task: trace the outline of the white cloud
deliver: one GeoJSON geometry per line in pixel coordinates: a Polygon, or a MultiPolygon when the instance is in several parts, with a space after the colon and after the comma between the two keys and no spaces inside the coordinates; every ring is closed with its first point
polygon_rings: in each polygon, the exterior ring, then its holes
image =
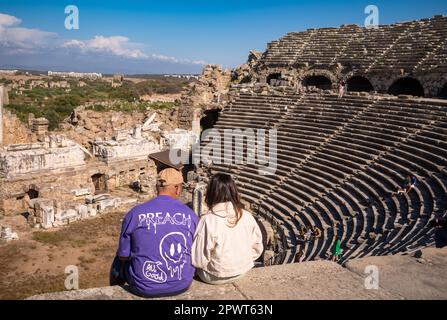
{"type": "Polygon", "coordinates": [[[21,20],[13,16],[5,14],[0,13],[0,27],[9,27],[20,24],[21,22],[21,20]]]}
{"type": "Polygon", "coordinates": [[[135,48],[136,44],[131,43],[127,37],[121,36],[114,36],[108,37],[100,36],[96,36],[92,39],[84,41],[78,40],[72,40],[65,42],[63,46],[67,48],[78,48],[83,52],[106,53],[126,58],[147,58],[147,55],[140,50],[135,48]]]}
{"type": "Polygon", "coordinates": [[[42,31],[37,29],[32,29],[20,27],[14,27],[21,23],[21,20],[13,16],[0,13],[0,47],[2,47],[10,49],[12,53],[17,51],[24,52],[29,51],[37,47],[45,47],[49,45],[52,39],[53,39],[57,36],[55,33],[42,31]]]}
{"type": "Polygon", "coordinates": [[[72,39],[68,40],[61,39],[58,34],[35,29],[26,28],[18,26],[23,22],[19,18],[6,14],[0,12],[0,53],[12,54],[23,53],[50,53],[50,51],[60,51],[61,48],[72,50],[78,50],[83,54],[106,54],[117,57],[129,59],[136,59],[148,61],[156,61],[180,64],[201,65],[205,65],[206,61],[183,59],[160,54],[143,52],[142,48],[147,46],[143,44],[131,42],[128,37],[118,35],[109,37],[98,35],[91,39],[85,40],[72,39]]]}
{"type": "Polygon", "coordinates": [[[95,53],[106,53],[125,58],[140,59],[157,60],[166,62],[190,64],[201,65],[205,65],[206,61],[192,61],[188,59],[180,59],[175,57],[152,53],[153,54],[146,54],[136,47],[142,47],[142,44],[134,43],[130,42],[128,38],[123,36],[114,36],[108,37],[100,36],[96,36],[92,39],[83,41],[74,39],[66,42],[62,45],[66,48],[76,48],[81,50],[81,52],[88,53],[88,52],[95,53]]]}

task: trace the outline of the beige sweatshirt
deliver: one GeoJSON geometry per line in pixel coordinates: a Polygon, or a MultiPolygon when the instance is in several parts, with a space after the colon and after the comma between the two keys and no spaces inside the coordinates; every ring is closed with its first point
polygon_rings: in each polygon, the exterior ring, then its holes
{"type": "Polygon", "coordinates": [[[235,217],[235,212],[231,202],[217,204],[213,209],[201,217],[196,232],[192,248],[192,263],[196,268],[200,268],[217,277],[230,277],[239,275],[248,272],[254,265],[254,261],[262,254],[263,248],[261,231],[254,218],[249,212],[244,210],[241,218],[235,227],[231,227],[227,220],[235,217]]]}

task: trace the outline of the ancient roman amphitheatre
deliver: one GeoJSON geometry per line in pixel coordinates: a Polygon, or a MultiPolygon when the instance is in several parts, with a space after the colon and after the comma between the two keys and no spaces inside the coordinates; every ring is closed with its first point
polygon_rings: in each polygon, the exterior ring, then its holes
{"type": "MultiPolygon", "coordinates": [[[[166,166],[182,167],[186,182],[183,200],[200,213],[203,209],[204,189],[211,173],[228,172],[235,178],[247,208],[252,211],[263,231],[265,250],[258,265],[239,286],[245,298],[385,298],[446,298],[446,271],[447,252],[440,248],[447,231],[433,222],[447,216],[447,17],[440,16],[370,28],[353,25],[293,32],[267,44],[265,52],[251,51],[246,64],[228,71],[216,65],[206,66],[200,76],[178,79],[171,93],[142,90],[152,82],[168,86],[173,84],[162,77],[154,79],[136,79],[118,75],[111,77],[83,74],[3,74],[3,122],[0,131],[0,207],[3,244],[0,248],[2,274],[0,281],[0,298],[21,298],[64,289],[64,267],[77,264],[84,275],[80,284],[82,289],[108,286],[108,269],[116,249],[121,217],[133,204],[147,200],[155,194],[154,181],[157,171],[166,166]],[[226,163],[215,153],[211,164],[173,164],[169,157],[169,150],[191,151],[196,138],[206,129],[233,130],[235,153],[238,141],[243,144],[239,157],[247,157],[246,130],[275,130],[275,143],[267,136],[267,157],[275,155],[275,169],[267,174],[259,174],[260,163],[226,163]],[[108,96],[105,103],[99,94],[68,110],[61,121],[21,112],[17,104],[41,99],[43,103],[94,88],[110,93],[109,87],[124,94],[108,96]],[[378,291],[363,289],[364,268],[368,264],[390,269],[378,291]],[[312,282],[317,273],[326,280],[332,291],[319,296],[314,288],[323,281],[312,282]],[[289,284],[289,289],[278,293],[268,278],[275,277],[289,284]],[[338,262],[330,262],[337,238],[341,241],[342,254],[338,262]],[[257,285],[271,287],[270,295],[261,295],[257,285]],[[414,275],[413,282],[399,286],[394,283],[408,279],[408,274],[414,275]],[[409,272],[405,275],[390,272],[400,268],[409,272]],[[130,92],[140,93],[130,100],[124,95],[130,92]],[[294,292],[294,285],[308,290],[294,292]]],[[[120,288],[105,288],[53,295],[57,298],[133,298],[120,288]]],[[[224,298],[223,294],[196,283],[186,298],[224,298]]],[[[227,298],[241,298],[230,285],[223,287],[227,298]]]]}

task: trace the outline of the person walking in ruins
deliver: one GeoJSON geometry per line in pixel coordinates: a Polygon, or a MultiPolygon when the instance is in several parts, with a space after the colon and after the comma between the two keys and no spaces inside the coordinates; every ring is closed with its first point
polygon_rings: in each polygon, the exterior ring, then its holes
{"type": "Polygon", "coordinates": [[[344,96],[345,90],[346,85],[344,81],[343,80],[339,82],[339,86],[338,90],[339,88],[338,98],[342,98],[344,96]]]}
{"type": "Polygon", "coordinates": [[[338,262],[341,254],[341,242],[338,236],[336,236],[335,241],[335,245],[333,257],[333,261],[338,262]]]}
{"type": "Polygon", "coordinates": [[[230,175],[218,173],[212,177],[206,193],[205,200],[209,211],[200,218],[192,249],[192,263],[197,269],[197,273],[200,279],[209,284],[221,284],[233,282],[243,277],[254,266],[254,262],[263,253],[263,244],[261,231],[252,214],[243,208],[236,185],[230,175]]]}
{"type": "Polygon", "coordinates": [[[301,248],[296,254],[294,259],[294,263],[301,263],[303,262],[305,257],[304,254],[304,250],[301,248]]]}
{"type": "Polygon", "coordinates": [[[182,174],[174,168],[168,168],[159,173],[157,181],[158,196],[152,200],[135,207],[124,217],[121,230],[117,255],[112,265],[110,276],[110,285],[121,285],[128,283],[132,293],[145,297],[155,297],[176,295],[186,291],[191,285],[195,270],[191,262],[191,247],[199,218],[190,208],[178,200],[182,192],[183,178],[182,174]]]}

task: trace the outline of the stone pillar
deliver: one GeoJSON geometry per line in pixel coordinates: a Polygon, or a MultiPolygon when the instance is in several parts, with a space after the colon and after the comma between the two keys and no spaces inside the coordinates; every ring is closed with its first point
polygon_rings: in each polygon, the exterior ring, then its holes
{"type": "Polygon", "coordinates": [[[200,115],[202,114],[202,110],[200,109],[195,109],[193,113],[192,124],[191,129],[193,134],[197,136],[198,137],[200,137],[200,115]]]}
{"type": "Polygon", "coordinates": [[[37,136],[39,141],[43,141],[43,140],[48,132],[49,121],[45,118],[35,118],[33,122],[33,126],[32,130],[37,136]]]}
{"type": "Polygon", "coordinates": [[[207,184],[203,182],[199,182],[196,186],[193,193],[193,210],[199,217],[204,214],[205,214],[208,209],[205,203],[205,197],[207,186],[207,184]]]}
{"type": "Polygon", "coordinates": [[[4,94],[4,90],[5,90],[3,86],[0,86],[0,146],[4,145],[3,144],[3,110],[4,94]]]}
{"type": "Polygon", "coordinates": [[[28,126],[31,130],[33,126],[33,122],[35,118],[35,117],[33,113],[29,113],[28,115],[28,119],[27,120],[28,122],[28,126]]]}
{"type": "Polygon", "coordinates": [[[133,138],[137,139],[141,139],[141,135],[142,127],[141,125],[136,125],[133,132],[133,138]]]}

